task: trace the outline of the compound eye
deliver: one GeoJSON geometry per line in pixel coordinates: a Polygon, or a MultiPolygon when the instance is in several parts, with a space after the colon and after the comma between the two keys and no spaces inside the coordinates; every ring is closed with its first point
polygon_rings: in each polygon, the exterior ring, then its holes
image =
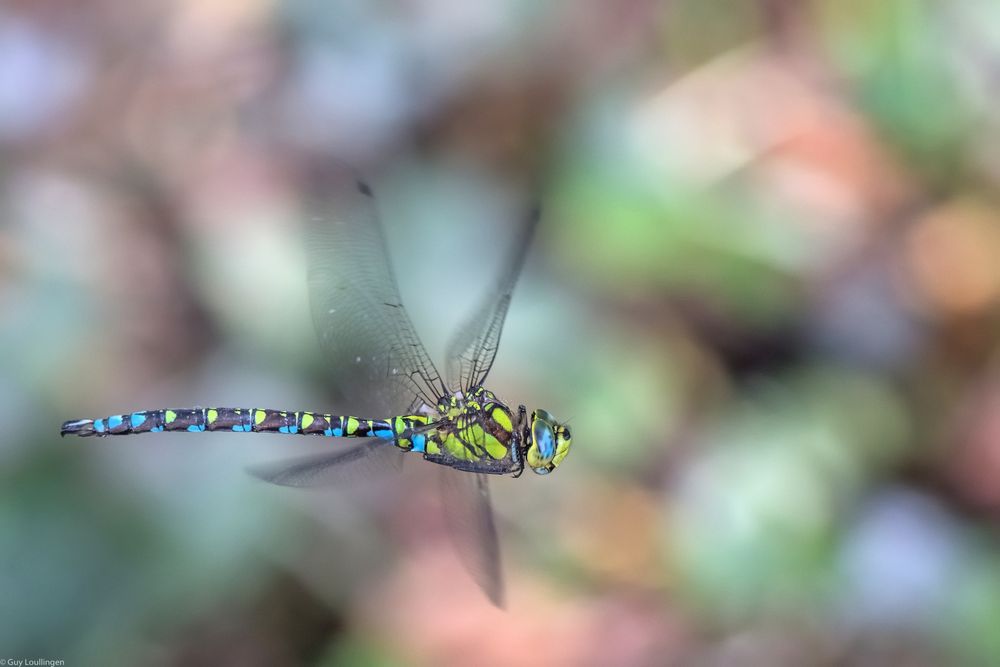
{"type": "Polygon", "coordinates": [[[540,420],[545,422],[551,425],[555,423],[555,420],[551,414],[545,410],[537,407],[534,411],[532,416],[534,420],[540,420]]]}
{"type": "Polygon", "coordinates": [[[535,448],[537,449],[539,459],[548,462],[555,454],[555,438],[552,427],[544,421],[536,419],[532,427],[532,434],[535,448]]]}

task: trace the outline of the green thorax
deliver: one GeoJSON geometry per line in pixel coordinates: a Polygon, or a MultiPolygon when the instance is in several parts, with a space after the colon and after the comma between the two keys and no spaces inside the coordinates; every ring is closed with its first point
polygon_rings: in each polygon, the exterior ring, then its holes
{"type": "Polygon", "coordinates": [[[432,423],[437,427],[428,433],[425,454],[427,460],[464,470],[493,474],[521,473],[523,466],[523,460],[519,448],[521,437],[516,433],[513,412],[488,389],[478,388],[468,395],[456,394],[442,399],[436,407],[437,419],[432,423]]]}

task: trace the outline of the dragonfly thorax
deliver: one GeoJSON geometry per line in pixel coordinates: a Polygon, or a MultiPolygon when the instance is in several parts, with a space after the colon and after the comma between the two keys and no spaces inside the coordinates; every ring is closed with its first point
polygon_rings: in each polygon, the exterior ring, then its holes
{"type": "Polygon", "coordinates": [[[491,392],[482,387],[466,394],[459,392],[443,397],[438,401],[433,422],[434,432],[429,435],[424,457],[431,461],[464,470],[492,474],[519,474],[523,468],[523,452],[522,445],[524,428],[520,422],[516,426],[513,412],[491,392]]]}
{"type": "Polygon", "coordinates": [[[436,439],[445,458],[427,457],[438,462],[456,467],[483,472],[521,474],[526,463],[536,474],[547,474],[556,468],[567,455],[571,445],[570,428],[556,420],[550,413],[541,409],[533,410],[529,419],[525,406],[520,405],[516,414],[490,391],[480,386],[468,394],[458,392],[440,399],[437,406],[438,430],[436,439]]]}

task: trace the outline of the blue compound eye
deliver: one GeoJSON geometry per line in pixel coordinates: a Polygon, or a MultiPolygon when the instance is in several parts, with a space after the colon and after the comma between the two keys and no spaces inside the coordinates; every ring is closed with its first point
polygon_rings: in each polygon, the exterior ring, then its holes
{"type": "Polygon", "coordinates": [[[541,409],[532,412],[531,425],[531,443],[526,455],[526,461],[533,471],[539,474],[547,474],[556,468],[567,455],[572,442],[569,429],[564,425],[558,423],[552,415],[541,409]]]}
{"type": "Polygon", "coordinates": [[[537,419],[533,426],[532,431],[534,444],[538,451],[539,458],[545,461],[551,460],[555,453],[555,436],[552,427],[547,423],[537,419]]]}
{"type": "Polygon", "coordinates": [[[546,474],[554,468],[552,461],[557,452],[557,437],[554,423],[550,415],[542,410],[537,410],[532,414],[531,427],[531,435],[532,441],[526,456],[527,463],[535,473],[546,474]]]}

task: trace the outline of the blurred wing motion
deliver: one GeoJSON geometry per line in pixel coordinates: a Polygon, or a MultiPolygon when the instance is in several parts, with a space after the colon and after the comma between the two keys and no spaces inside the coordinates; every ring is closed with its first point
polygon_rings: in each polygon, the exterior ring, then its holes
{"type": "Polygon", "coordinates": [[[504,589],[498,536],[491,503],[487,477],[482,474],[470,474],[442,467],[440,474],[444,511],[449,531],[461,561],[492,602],[499,607],[504,607],[504,589]]]}
{"type": "MultiPolygon", "coordinates": [[[[498,537],[486,475],[480,474],[465,474],[445,469],[440,474],[446,518],[450,533],[462,562],[493,603],[499,607],[504,605],[504,588],[498,537]]],[[[536,205],[527,212],[504,272],[494,290],[484,300],[472,318],[465,323],[450,342],[447,351],[449,385],[459,387],[467,394],[483,383],[494,362],[511,298],[540,218],[540,208],[536,205]]]]}
{"type": "Polygon", "coordinates": [[[460,388],[467,393],[477,386],[481,386],[491,368],[496,356],[503,327],[513,292],[532,241],[540,216],[540,208],[536,205],[527,212],[505,270],[493,292],[488,295],[470,320],[465,323],[450,342],[447,351],[449,385],[460,388]]]}
{"type": "MultiPolygon", "coordinates": [[[[308,280],[312,315],[322,348],[349,410],[365,415],[398,415],[437,405],[439,399],[453,393],[446,387],[414,329],[402,303],[389,260],[372,190],[345,168],[325,164],[310,171],[307,238],[308,280]]],[[[501,605],[503,597],[498,540],[485,477],[443,468],[446,522],[462,561],[493,603],[501,605]]],[[[280,485],[302,487],[344,483],[382,473],[383,466],[398,470],[403,453],[392,445],[369,440],[346,452],[333,452],[257,467],[250,472],[261,479],[280,485]]],[[[498,332],[491,344],[496,345],[506,304],[494,325],[498,332]]]]}
{"type": "Polygon", "coordinates": [[[402,470],[405,453],[390,443],[372,439],[362,441],[354,447],[249,467],[248,472],[259,479],[276,485],[301,488],[333,485],[348,486],[368,480],[387,477],[402,470]]]}

